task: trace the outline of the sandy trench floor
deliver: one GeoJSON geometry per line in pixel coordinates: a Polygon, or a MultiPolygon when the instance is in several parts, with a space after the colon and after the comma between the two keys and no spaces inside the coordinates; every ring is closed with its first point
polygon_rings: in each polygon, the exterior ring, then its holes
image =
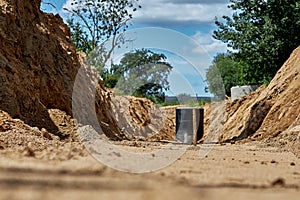
{"type": "MultiPolygon", "coordinates": [[[[295,155],[289,152],[282,152],[274,148],[260,148],[251,144],[231,144],[221,145],[204,144],[196,146],[190,146],[182,157],[169,166],[158,171],[144,174],[133,174],[117,171],[102,164],[91,156],[81,157],[75,160],[59,161],[44,161],[33,158],[1,156],[0,163],[0,199],[221,199],[298,199],[300,194],[300,161],[295,155]],[[201,148],[211,149],[206,156],[200,157],[199,153],[201,148]]],[[[129,147],[137,150],[144,147],[129,147]]]]}

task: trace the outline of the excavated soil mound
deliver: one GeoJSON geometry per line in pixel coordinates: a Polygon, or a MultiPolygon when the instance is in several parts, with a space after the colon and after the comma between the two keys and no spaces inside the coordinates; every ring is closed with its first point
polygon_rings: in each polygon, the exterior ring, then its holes
{"type": "Polygon", "coordinates": [[[76,128],[74,120],[67,115],[63,112],[59,110],[49,110],[49,114],[54,122],[60,130],[67,134],[71,135],[68,141],[63,141],[57,136],[49,132],[43,128],[40,130],[36,127],[31,127],[19,119],[12,119],[5,111],[0,111],[0,149],[1,155],[5,155],[9,157],[21,157],[25,156],[43,160],[66,160],[73,159],[84,156],[87,156],[88,154],[83,145],[79,143],[76,137],[76,128]]]}
{"type": "MultiPolygon", "coordinates": [[[[165,135],[164,139],[169,139],[169,127],[174,128],[174,122],[167,119],[162,112],[149,100],[130,97],[115,97],[112,92],[103,87],[102,81],[95,69],[88,65],[85,55],[77,53],[71,41],[69,28],[64,23],[59,15],[47,14],[39,10],[42,0],[26,1],[19,0],[13,1],[5,0],[0,2],[0,109],[13,118],[19,119],[32,127],[36,127],[40,130],[44,129],[48,132],[57,136],[62,140],[72,140],[75,135],[57,124],[55,120],[60,118],[60,114],[48,111],[51,109],[55,109],[65,112],[67,117],[75,117],[80,125],[100,125],[99,132],[103,133],[112,140],[130,140],[140,137],[146,138],[158,133],[165,135]]],[[[65,121],[60,123],[64,125],[65,121]]],[[[4,129],[0,131],[7,132],[4,129]]]]}
{"type": "MultiPolygon", "coordinates": [[[[74,98],[73,87],[79,71],[84,72],[86,76],[95,74],[86,63],[84,55],[78,55],[74,46],[71,41],[69,28],[64,24],[62,19],[59,15],[47,14],[40,11],[41,0],[26,1],[20,0],[11,1],[9,0],[1,0],[0,5],[0,110],[7,112],[13,118],[21,119],[25,123],[33,127],[43,128],[63,139],[67,138],[68,133],[62,133],[49,114],[48,109],[57,109],[66,112],[67,115],[72,116],[73,112],[72,108],[74,101],[79,101],[86,100],[79,95],[74,98]]],[[[97,114],[97,118],[106,125],[101,124],[102,128],[107,136],[112,139],[117,140],[127,139],[118,127],[110,111],[111,109],[109,93],[103,86],[99,76],[96,83],[96,95],[92,94],[93,100],[93,112],[97,114]]],[[[87,91],[90,88],[82,88],[87,91]]],[[[91,86],[91,84],[86,84],[85,86],[91,86]]]]}
{"type": "Polygon", "coordinates": [[[160,107],[151,101],[147,99],[128,96],[113,96],[112,98],[113,112],[117,122],[117,126],[119,126],[123,131],[132,136],[136,139],[159,140],[175,140],[175,111],[176,107],[160,107]]]}
{"type": "Polygon", "coordinates": [[[220,136],[220,141],[243,140],[241,139],[249,138],[252,140],[262,140],[269,145],[276,146],[280,146],[287,149],[291,149],[295,152],[299,152],[300,148],[299,142],[300,132],[300,102],[299,98],[300,94],[300,47],[298,47],[291,55],[289,59],[287,60],[271,82],[267,88],[261,87],[257,91],[246,97],[241,98],[228,105],[227,110],[227,118],[220,136]]]}
{"type": "MultiPolygon", "coordinates": [[[[79,140],[76,133],[77,126],[92,125],[99,126],[102,132],[109,138],[113,140],[134,140],[139,139],[151,141],[175,140],[175,114],[176,106],[172,107],[160,108],[150,101],[142,98],[118,96],[104,87],[101,79],[96,71],[88,65],[84,55],[77,53],[70,39],[70,31],[58,15],[46,14],[39,10],[41,0],[26,1],[18,0],[14,1],[4,0],[0,2],[0,131],[0,148],[3,153],[7,152],[48,159],[57,156],[58,159],[66,159],[87,153],[78,142],[79,140]]],[[[210,142],[234,141],[248,139],[259,141],[269,146],[279,146],[299,153],[300,129],[300,104],[299,100],[300,90],[299,72],[300,68],[300,47],[294,51],[289,59],[279,71],[268,87],[261,87],[255,92],[232,103],[228,101],[213,103],[204,107],[205,111],[205,129],[204,140],[210,142]]]]}
{"type": "Polygon", "coordinates": [[[66,111],[70,116],[71,112],[71,105],[72,83],[80,66],[77,58],[76,51],[71,42],[69,30],[59,15],[46,14],[39,11],[41,0],[25,1],[18,0],[14,1],[4,0],[0,2],[0,97],[0,109],[6,111],[14,118],[19,118],[23,120],[28,124],[42,128],[46,128],[54,132],[58,131],[55,125],[51,121],[47,112],[47,108],[55,108],[66,111]]]}

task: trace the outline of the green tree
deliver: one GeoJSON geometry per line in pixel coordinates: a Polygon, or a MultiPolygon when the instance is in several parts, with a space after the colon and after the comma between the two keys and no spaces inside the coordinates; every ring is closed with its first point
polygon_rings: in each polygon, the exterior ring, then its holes
{"type": "Polygon", "coordinates": [[[71,19],[68,20],[68,23],[71,30],[72,36],[73,41],[77,48],[87,53],[93,50],[98,49],[97,53],[101,53],[103,58],[103,62],[106,63],[110,57],[114,49],[125,42],[124,33],[127,29],[129,20],[134,16],[131,14],[141,7],[138,3],[139,0],[73,0],[72,5],[73,7],[70,9],[65,8],[71,15],[71,19]],[[110,40],[111,46],[107,51],[103,45],[110,40]]]}
{"type": "Polygon", "coordinates": [[[216,64],[212,64],[209,68],[206,74],[206,80],[208,84],[208,88],[210,92],[220,99],[224,99],[226,94],[225,95],[225,90],[223,82],[222,77],[219,70],[217,65],[216,64]]]}
{"type": "Polygon", "coordinates": [[[123,94],[128,95],[132,95],[140,97],[145,97],[150,99],[157,103],[164,101],[165,93],[163,92],[169,89],[168,76],[173,67],[166,61],[167,57],[161,53],[154,53],[153,51],[146,49],[141,49],[125,54],[123,58],[121,59],[120,64],[111,69],[110,73],[113,74],[119,75],[120,78],[116,86],[123,94]]]}
{"type": "Polygon", "coordinates": [[[227,96],[231,96],[231,87],[241,85],[249,84],[249,79],[253,84],[256,81],[250,78],[252,77],[246,77],[248,74],[243,71],[249,68],[246,63],[240,61],[238,62],[234,60],[234,55],[231,53],[220,53],[214,57],[213,61],[207,72],[206,77],[206,82],[208,83],[208,87],[209,91],[219,98],[223,99],[227,96]]]}
{"type": "Polygon", "coordinates": [[[74,18],[67,19],[67,21],[68,26],[71,28],[71,38],[77,50],[85,52],[90,52],[92,49],[92,44],[89,38],[87,33],[83,29],[79,22],[74,22],[74,18]]]}
{"type": "Polygon", "coordinates": [[[226,96],[224,95],[230,96],[231,94],[230,90],[231,88],[232,87],[240,84],[240,73],[241,64],[234,61],[231,54],[218,54],[214,59],[212,65],[210,66],[206,75],[206,81],[208,82],[209,90],[214,94],[222,99],[226,96]]]}
{"type": "Polygon", "coordinates": [[[218,28],[214,33],[214,38],[222,41],[234,50],[233,53],[235,61],[244,63],[242,70],[243,74],[243,82],[250,84],[259,84],[269,82],[274,76],[278,70],[287,59],[292,51],[300,44],[300,37],[299,33],[300,27],[300,0],[230,0],[231,4],[229,7],[236,12],[231,17],[227,16],[223,16],[224,21],[215,21],[218,28]]]}

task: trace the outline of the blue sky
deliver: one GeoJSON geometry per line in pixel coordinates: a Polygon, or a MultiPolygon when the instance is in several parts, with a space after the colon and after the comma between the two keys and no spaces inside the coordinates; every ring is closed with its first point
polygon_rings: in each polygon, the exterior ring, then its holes
{"type": "MultiPolygon", "coordinates": [[[[173,95],[177,95],[181,93],[187,93],[192,95],[205,96],[211,96],[203,91],[206,85],[205,81],[205,72],[211,63],[214,56],[218,53],[226,52],[227,49],[225,44],[212,38],[212,34],[216,27],[213,22],[216,16],[219,20],[224,15],[231,15],[232,11],[227,8],[230,0],[140,0],[142,8],[134,13],[132,23],[128,34],[134,36],[135,40],[131,45],[133,49],[143,47],[158,51],[161,50],[166,54],[170,63],[175,67],[169,78],[170,86],[170,91],[166,94],[173,95]]],[[[42,4],[42,10],[48,12],[59,13],[65,20],[68,14],[63,11],[62,7],[69,7],[72,0],[44,0],[45,4],[42,4]],[[47,4],[47,2],[53,4],[55,8],[47,4]]],[[[122,49],[118,51],[126,54],[126,50],[122,49]]]]}

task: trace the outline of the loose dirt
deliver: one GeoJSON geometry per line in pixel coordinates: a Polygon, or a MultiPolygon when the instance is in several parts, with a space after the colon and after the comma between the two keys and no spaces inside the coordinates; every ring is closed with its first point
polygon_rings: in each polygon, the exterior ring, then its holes
{"type": "Polygon", "coordinates": [[[148,100],[134,97],[116,96],[113,91],[106,89],[97,73],[88,66],[83,53],[77,53],[71,42],[69,30],[58,15],[46,14],[39,10],[41,0],[24,1],[20,0],[13,1],[3,0],[0,4],[0,155],[0,199],[129,199],[284,199],[298,199],[300,192],[300,108],[299,95],[300,47],[295,50],[267,88],[262,86],[255,92],[232,103],[228,100],[205,105],[205,131],[203,139],[195,146],[189,146],[183,156],[161,170],[142,174],[130,174],[111,169],[94,158],[83,144],[85,139],[78,132],[78,128],[86,125],[99,126],[103,137],[110,138],[111,143],[127,151],[141,154],[161,148],[175,140],[175,112],[176,106],[160,108],[148,100]]]}
{"type": "MultiPolygon", "coordinates": [[[[92,199],[108,198],[113,199],[186,199],[254,199],[280,199],[284,198],[297,199],[300,193],[300,162],[291,152],[280,152],[274,148],[261,148],[251,145],[230,145],[203,145],[189,148],[184,155],[170,166],[156,172],[144,174],[129,174],[113,170],[98,162],[89,156],[64,161],[50,160],[42,160],[28,157],[14,158],[2,157],[0,161],[0,177],[1,199],[42,199],[64,198],[81,199],[85,198],[92,199]],[[211,149],[205,157],[199,157],[200,148],[211,149]]],[[[139,152],[144,147],[130,147],[139,152]]]]}

